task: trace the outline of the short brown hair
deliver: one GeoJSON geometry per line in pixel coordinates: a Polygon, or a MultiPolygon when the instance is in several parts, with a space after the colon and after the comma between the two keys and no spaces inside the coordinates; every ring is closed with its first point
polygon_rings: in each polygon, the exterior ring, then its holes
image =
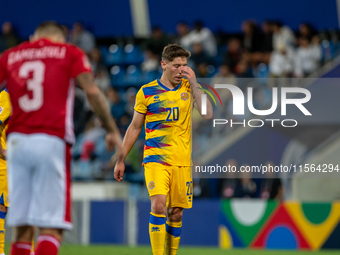
{"type": "Polygon", "coordinates": [[[170,44],[165,47],[164,48],[162,54],[162,60],[172,62],[175,58],[180,57],[188,58],[192,55],[191,54],[188,50],[184,49],[181,45],[175,44],[170,44]]]}
{"type": "Polygon", "coordinates": [[[66,39],[66,32],[64,28],[58,23],[55,21],[44,21],[37,27],[34,33],[40,35],[42,34],[47,35],[58,34],[62,34],[66,39]]]}

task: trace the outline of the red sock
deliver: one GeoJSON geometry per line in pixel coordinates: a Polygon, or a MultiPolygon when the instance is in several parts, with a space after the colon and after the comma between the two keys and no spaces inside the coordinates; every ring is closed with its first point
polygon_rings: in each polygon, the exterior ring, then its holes
{"type": "Polygon", "coordinates": [[[40,237],[39,235],[37,246],[35,253],[35,255],[57,255],[60,247],[60,243],[55,237],[48,235],[41,235],[40,237]]]}
{"type": "Polygon", "coordinates": [[[11,251],[11,255],[30,255],[30,251],[32,246],[31,247],[31,243],[21,242],[16,242],[12,244],[11,251]]]}

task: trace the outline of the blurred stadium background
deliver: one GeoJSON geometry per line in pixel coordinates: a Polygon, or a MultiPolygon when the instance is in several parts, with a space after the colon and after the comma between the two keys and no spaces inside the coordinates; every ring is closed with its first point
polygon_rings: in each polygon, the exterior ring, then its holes
{"type": "MultiPolygon", "coordinates": [[[[255,102],[259,108],[265,108],[271,93],[270,78],[308,78],[304,84],[306,88],[314,86],[317,78],[337,78],[340,73],[340,61],[339,0],[268,0],[254,1],[250,0],[230,1],[216,0],[212,2],[188,0],[157,1],[153,0],[77,1],[61,0],[53,2],[17,0],[0,4],[0,21],[2,28],[0,39],[0,52],[27,39],[40,22],[53,19],[64,25],[69,30],[69,40],[84,49],[89,55],[97,83],[104,92],[111,107],[111,113],[116,120],[123,136],[131,120],[136,93],[140,86],[159,77],[161,73],[159,61],[161,51],[168,43],[177,42],[193,52],[189,64],[200,78],[211,79],[212,83],[221,79],[228,79],[244,89],[250,84],[242,82],[243,78],[256,78],[261,81],[256,90],[255,102]]],[[[293,175],[276,178],[274,182],[263,179],[242,178],[194,179],[194,209],[184,211],[182,245],[228,248],[279,249],[303,250],[340,249],[340,190],[339,179],[311,178],[298,178],[293,175]]],[[[65,243],[75,245],[90,245],[107,244],[137,246],[149,245],[148,220],[150,207],[141,164],[144,141],[144,130],[128,157],[124,183],[118,184],[113,179],[113,167],[109,161],[111,154],[105,148],[104,138],[105,132],[93,114],[81,90],[77,88],[74,112],[75,129],[77,140],[73,150],[72,178],[74,230],[66,234],[65,243]]],[[[220,132],[217,138],[213,136],[211,128],[201,125],[197,132],[198,138],[194,142],[193,160],[206,164],[216,158],[221,158],[229,164],[238,165],[271,162],[271,164],[290,163],[338,164],[340,145],[340,120],[338,116],[327,116],[334,121],[308,126],[289,134],[232,128],[220,132]],[[205,157],[206,151],[210,151],[209,158],[205,157]]],[[[225,250],[204,250],[186,248],[180,254],[221,254],[225,250]]],[[[150,253],[150,248],[127,248],[117,247],[119,254],[150,253]]],[[[65,246],[63,254],[77,254],[69,251],[78,246],[65,246]]],[[[228,111],[218,113],[225,118],[229,115],[228,111]]],[[[101,255],[94,245],[90,250],[101,255]]],[[[199,120],[194,119],[194,127],[198,125],[199,120]]],[[[337,100],[333,93],[330,100],[337,100]]],[[[232,253],[243,254],[237,250],[232,253]]],[[[8,242],[11,235],[7,233],[8,242]]]]}

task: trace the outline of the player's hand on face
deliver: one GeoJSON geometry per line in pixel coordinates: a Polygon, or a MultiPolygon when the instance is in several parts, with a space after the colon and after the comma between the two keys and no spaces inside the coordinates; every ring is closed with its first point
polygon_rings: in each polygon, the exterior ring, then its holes
{"type": "Polygon", "coordinates": [[[182,66],[181,68],[184,73],[184,77],[185,75],[189,81],[194,80],[196,80],[196,76],[195,73],[190,67],[186,66],[182,66]]]}
{"type": "Polygon", "coordinates": [[[122,181],[125,169],[125,165],[124,162],[120,161],[119,160],[116,164],[114,171],[114,178],[119,182],[121,182],[122,181]]]}

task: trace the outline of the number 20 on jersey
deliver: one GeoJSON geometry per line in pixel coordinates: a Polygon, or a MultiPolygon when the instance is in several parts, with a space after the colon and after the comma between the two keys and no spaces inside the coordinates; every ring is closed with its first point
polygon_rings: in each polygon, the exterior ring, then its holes
{"type": "Polygon", "coordinates": [[[166,108],[166,112],[168,112],[168,115],[166,121],[177,121],[179,118],[179,107],[174,107],[172,108],[166,108]]]}

